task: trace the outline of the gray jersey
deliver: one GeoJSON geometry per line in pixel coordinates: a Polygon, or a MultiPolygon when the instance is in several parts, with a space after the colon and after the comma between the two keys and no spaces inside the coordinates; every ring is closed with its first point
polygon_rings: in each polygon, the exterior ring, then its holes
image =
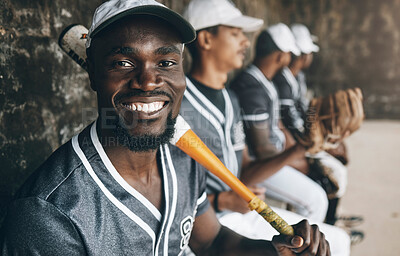
{"type": "Polygon", "coordinates": [[[259,122],[263,122],[267,121],[268,123],[270,133],[269,142],[274,145],[278,151],[283,151],[285,144],[285,136],[279,127],[280,111],[279,100],[277,92],[272,82],[268,80],[256,66],[250,65],[247,69],[238,75],[232,83],[231,87],[235,92],[239,99],[243,114],[243,119],[246,127],[258,126],[259,122]]]}
{"type": "Polygon", "coordinates": [[[300,94],[299,105],[300,106],[302,111],[305,114],[307,112],[308,108],[310,102],[307,96],[307,91],[306,76],[304,72],[300,70],[296,77],[296,79],[299,85],[300,94]]]}
{"type": "MultiPolygon", "coordinates": [[[[243,125],[240,114],[240,110],[238,102],[233,93],[226,89],[220,91],[223,95],[225,106],[225,115],[203,94],[199,91],[193,83],[187,77],[187,86],[182,103],[181,110],[181,114],[195,132],[211,150],[227,167],[235,176],[239,176],[242,160],[242,152],[245,146],[245,136],[243,130],[243,125]]],[[[207,183],[207,193],[214,193],[217,191],[225,191],[230,189],[227,185],[218,178],[212,174],[208,172],[207,183]]]]}
{"type": "Polygon", "coordinates": [[[182,255],[188,243],[195,217],[205,212],[209,206],[205,191],[205,174],[191,158],[172,145],[163,145],[158,149],[157,157],[163,180],[164,209],[161,213],[154,205],[124,180],[119,174],[107,156],[100,142],[94,124],[58,149],[30,178],[21,189],[16,199],[10,206],[3,228],[2,255],[182,255]]]}
{"type": "Polygon", "coordinates": [[[289,68],[285,67],[284,69],[273,78],[274,83],[278,91],[281,108],[282,121],[287,129],[293,133],[293,134],[298,132],[302,133],[304,130],[304,123],[302,109],[300,108],[301,92],[300,90],[301,88],[296,79],[293,75],[289,68]]]}

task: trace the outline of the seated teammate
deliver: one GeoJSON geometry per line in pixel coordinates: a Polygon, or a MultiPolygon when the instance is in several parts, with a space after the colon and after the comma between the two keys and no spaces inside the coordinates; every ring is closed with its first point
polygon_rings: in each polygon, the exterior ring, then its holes
{"type": "Polygon", "coordinates": [[[182,63],[183,44],[191,41],[196,37],[193,29],[181,16],[153,0],[112,0],[102,4],[95,12],[87,43],[88,67],[91,86],[98,96],[98,119],[52,154],[34,173],[23,186],[10,206],[1,231],[0,250],[2,255],[182,255],[188,244],[199,255],[292,255],[299,252],[315,255],[329,255],[329,245],[317,226],[312,226],[304,221],[294,226],[296,237],[276,236],[272,241],[256,241],[245,238],[220,225],[205,195],[205,174],[190,157],[167,142],[174,133],[174,123],[179,111],[182,97],[186,86],[182,63]]]}
{"type": "MultiPolygon", "coordinates": [[[[246,50],[250,43],[242,31],[251,32],[261,27],[262,21],[254,18],[242,15],[240,11],[227,1],[195,0],[190,2],[184,13],[184,15],[197,31],[197,39],[187,47],[190,51],[193,60],[191,69],[187,78],[187,88],[182,102],[181,113],[190,124],[192,128],[230,170],[244,182],[261,181],[277,172],[287,163],[304,156],[304,147],[294,147],[273,159],[266,159],[250,162],[245,145],[245,138],[240,113],[240,108],[236,97],[225,85],[229,72],[242,66],[246,50]]],[[[215,210],[219,212],[221,222],[241,234],[250,237],[260,239],[269,239],[276,233],[263,219],[253,212],[247,213],[248,209],[246,203],[227,187],[223,182],[213,175],[209,174],[207,178],[207,188],[208,196],[215,210]]],[[[340,229],[327,225],[322,225],[321,228],[327,237],[333,250],[340,255],[347,255],[349,242],[346,234],[340,229]]],[[[285,210],[277,210],[278,214],[295,222],[303,217],[285,210]]],[[[253,191],[257,194],[263,194],[265,190],[253,186],[253,191]]],[[[326,194],[316,183],[315,185],[322,194],[322,199],[326,200],[326,194]]],[[[297,183],[302,181],[295,178],[289,182],[297,183]]],[[[303,175],[308,181],[312,181],[303,175]]]]}

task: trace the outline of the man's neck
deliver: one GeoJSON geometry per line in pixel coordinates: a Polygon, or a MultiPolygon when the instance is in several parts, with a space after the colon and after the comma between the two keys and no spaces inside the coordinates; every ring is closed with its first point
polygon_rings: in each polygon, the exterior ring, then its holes
{"type": "Polygon", "coordinates": [[[220,70],[218,67],[209,61],[204,61],[200,60],[200,61],[193,63],[193,66],[190,72],[190,76],[192,76],[192,77],[206,86],[211,88],[213,89],[220,90],[224,88],[228,78],[228,72],[220,70]]]}
{"type": "Polygon", "coordinates": [[[209,72],[206,70],[195,70],[197,71],[192,71],[190,74],[192,77],[206,86],[211,88],[213,89],[220,90],[224,88],[225,88],[225,83],[227,80],[227,74],[225,74],[214,72],[209,72]]]}
{"type": "Polygon", "coordinates": [[[301,65],[290,65],[289,68],[291,72],[293,75],[293,76],[297,76],[298,74],[301,70],[301,65]]]}
{"type": "Polygon", "coordinates": [[[274,63],[273,62],[271,59],[267,58],[262,58],[264,59],[258,59],[254,61],[254,65],[258,68],[260,69],[260,70],[268,80],[272,80],[272,79],[276,74],[278,71],[282,69],[283,68],[279,66],[274,63]]]}
{"type": "Polygon", "coordinates": [[[107,155],[115,167],[122,177],[127,176],[135,177],[139,179],[147,179],[147,177],[153,175],[152,172],[157,171],[155,167],[157,164],[157,150],[152,150],[144,152],[136,152],[132,151],[128,148],[118,143],[118,139],[112,131],[108,129],[101,129],[98,125],[97,129],[100,141],[107,155]]]}

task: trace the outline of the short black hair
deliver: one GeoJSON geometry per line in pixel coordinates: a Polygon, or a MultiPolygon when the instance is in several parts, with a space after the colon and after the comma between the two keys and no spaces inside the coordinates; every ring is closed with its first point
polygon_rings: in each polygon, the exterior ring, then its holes
{"type": "Polygon", "coordinates": [[[281,51],[277,45],[276,45],[271,36],[268,32],[267,30],[263,30],[259,35],[257,38],[256,42],[255,53],[256,58],[261,58],[266,56],[270,54],[275,51],[281,51]]]}
{"type": "MultiPolygon", "coordinates": [[[[197,36],[195,40],[188,44],[186,46],[190,53],[193,60],[196,60],[198,57],[198,53],[196,45],[197,43],[197,36]]],[[[216,26],[209,27],[201,29],[196,31],[196,35],[199,35],[198,34],[202,31],[206,31],[214,35],[217,35],[219,30],[218,30],[220,25],[216,25],[216,26]]]]}

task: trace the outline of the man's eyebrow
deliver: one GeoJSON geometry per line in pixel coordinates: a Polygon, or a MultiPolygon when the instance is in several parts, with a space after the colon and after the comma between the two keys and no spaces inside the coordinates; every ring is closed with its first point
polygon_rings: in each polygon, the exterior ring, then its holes
{"type": "Polygon", "coordinates": [[[180,54],[183,52],[178,47],[174,45],[169,45],[171,46],[164,46],[159,48],[154,51],[155,54],[160,55],[166,55],[172,53],[180,54]]]}
{"type": "Polygon", "coordinates": [[[115,55],[120,54],[124,55],[133,54],[137,54],[139,51],[140,50],[136,48],[126,47],[115,47],[117,48],[112,48],[108,53],[107,55],[115,55]]]}

